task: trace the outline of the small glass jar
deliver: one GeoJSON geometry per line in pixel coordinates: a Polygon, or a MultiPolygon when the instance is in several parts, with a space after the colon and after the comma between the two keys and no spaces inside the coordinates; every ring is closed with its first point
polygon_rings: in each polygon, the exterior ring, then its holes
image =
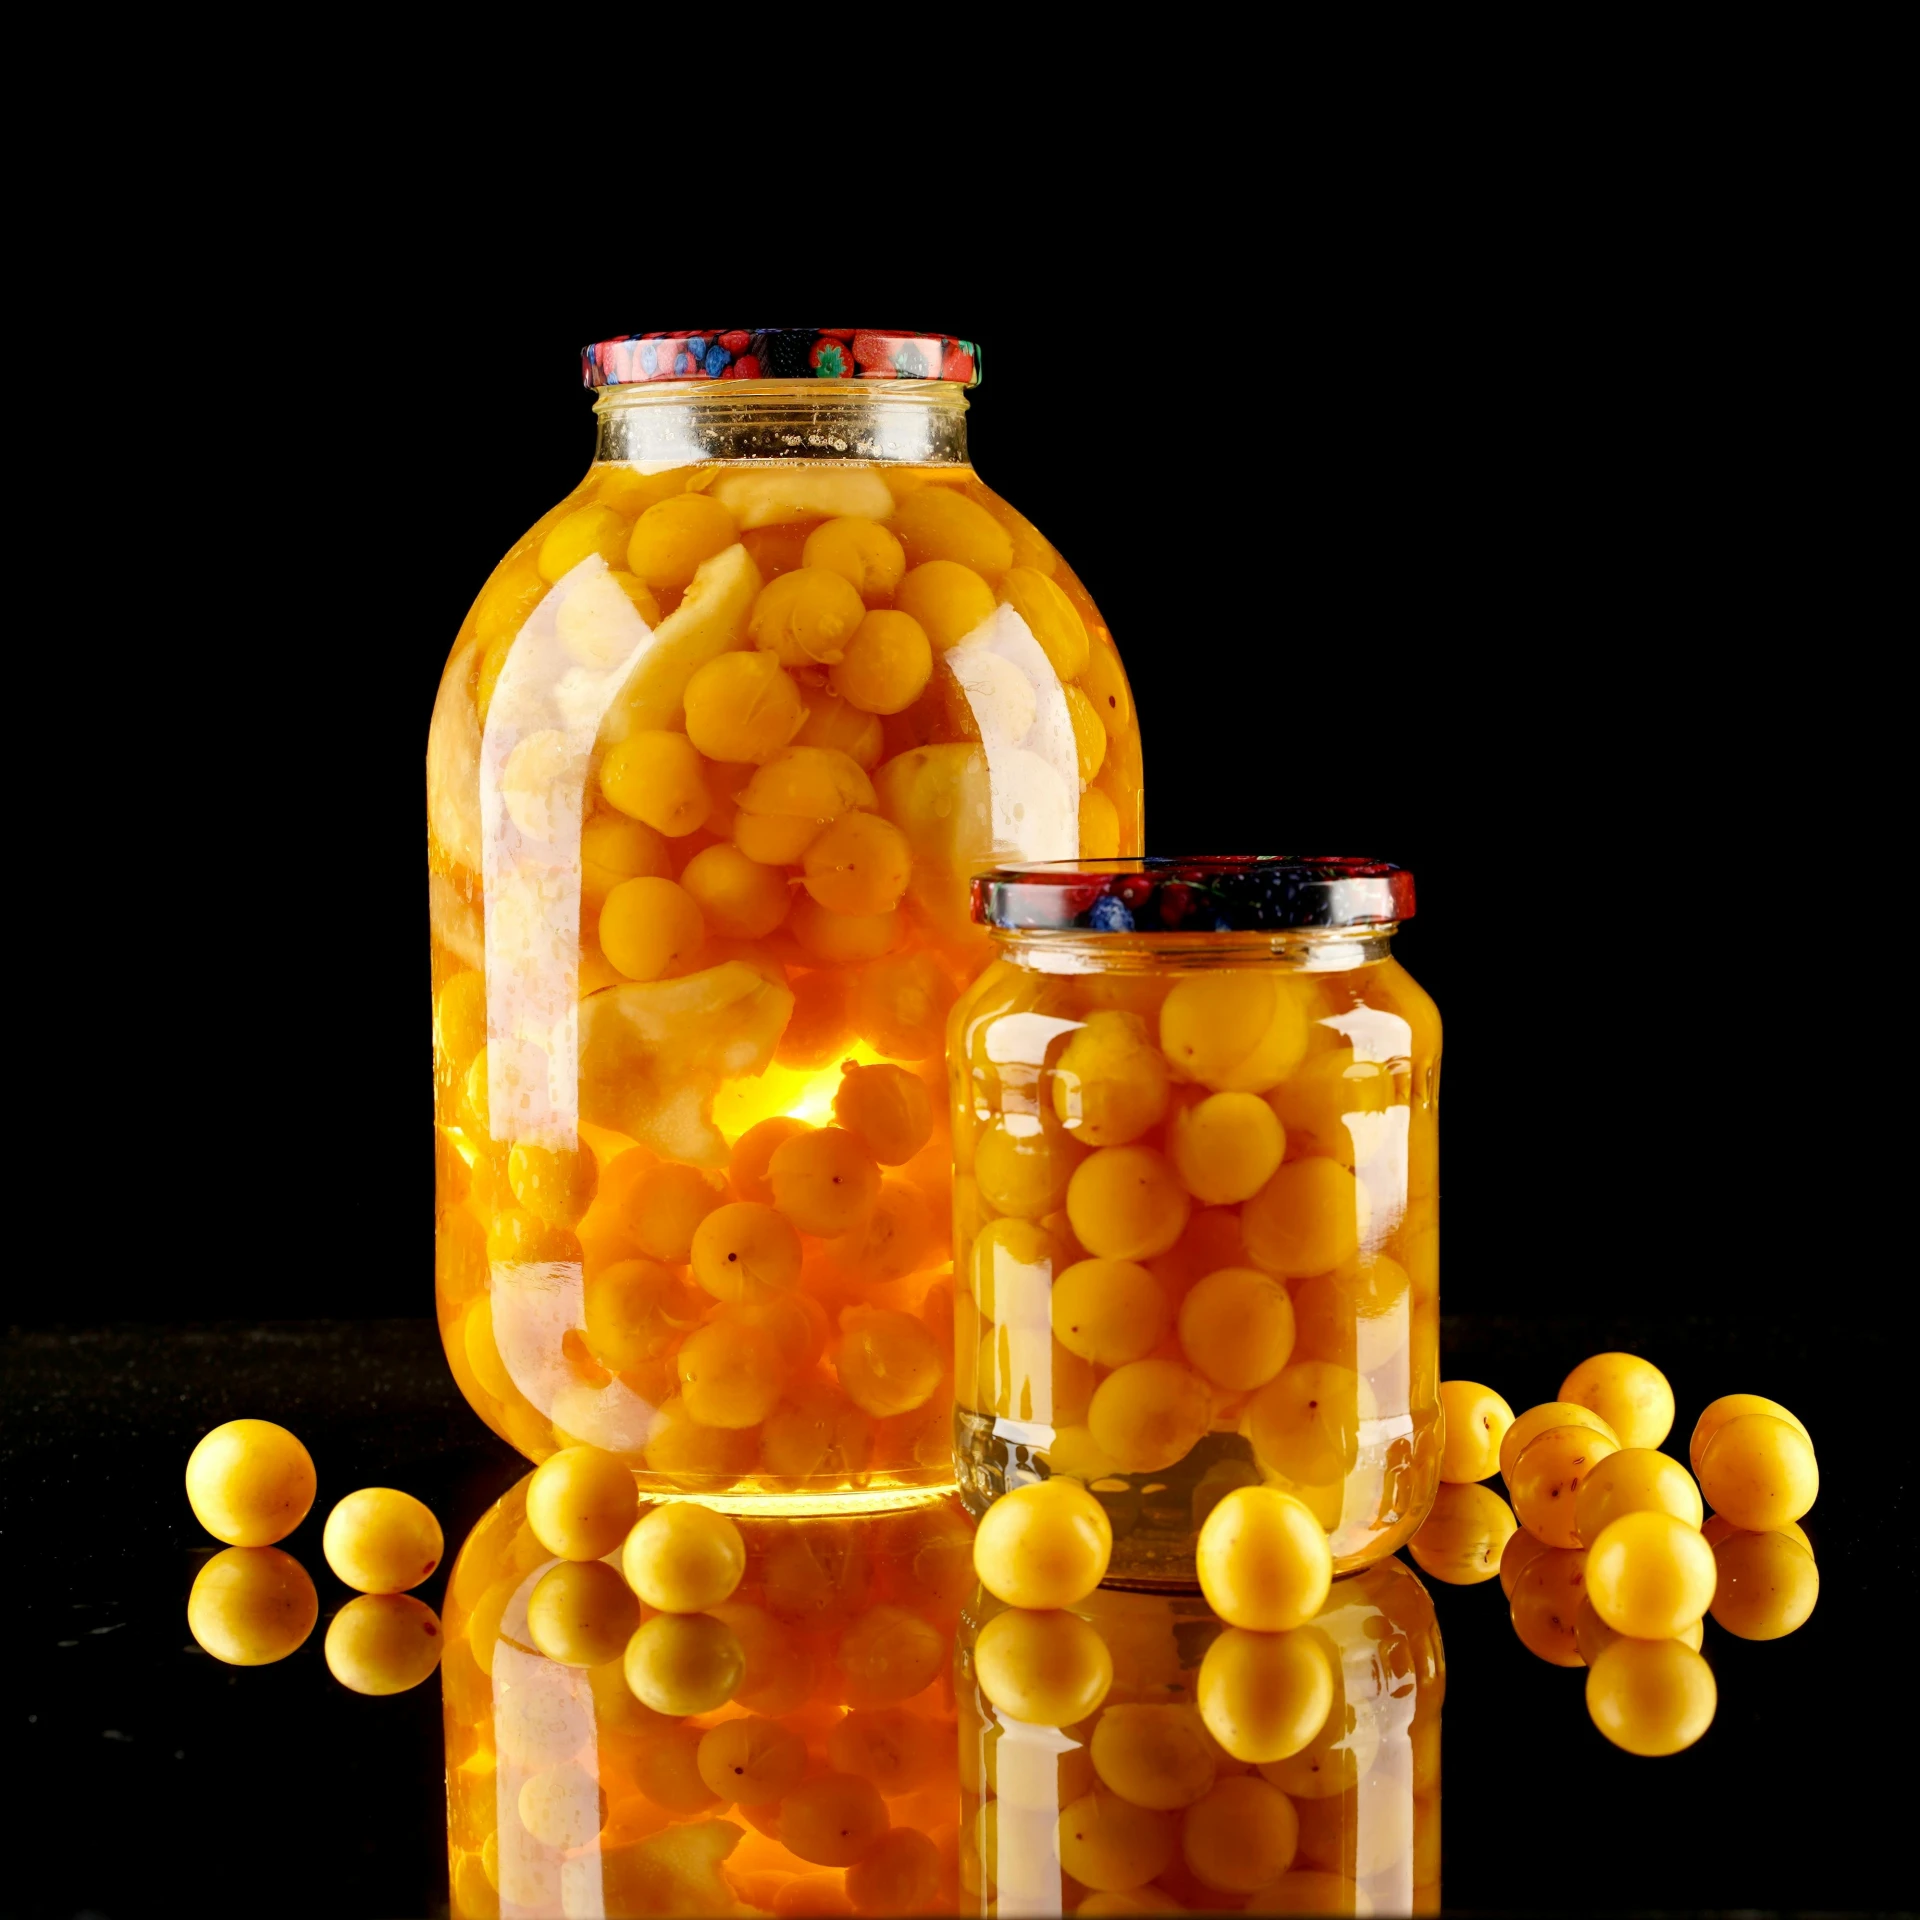
{"type": "Polygon", "coordinates": [[[438,1311],[446,1353],[462,1392],[493,1428],[535,1461],[576,1440],[621,1454],[651,1487],[794,1503],[950,1484],[949,1179],[940,1050],[948,1008],[990,952],[968,912],[971,874],[997,860],[1136,852],[1140,844],[1140,740],[1124,673],[1094,602],[1049,542],[973,473],[964,436],[975,349],[943,336],[781,329],[621,338],[587,350],[600,445],[584,481],[513,546],[456,636],[433,715],[427,758],[438,1191],[438,1311]]]}
{"type": "Polygon", "coordinates": [[[975,884],[975,914],[992,932],[999,955],[953,1010],[948,1050],[955,1160],[956,1467],[963,1496],[977,1513],[1010,1488],[1057,1472],[1084,1480],[1107,1507],[1114,1529],[1113,1579],[1190,1584],[1198,1520],[1223,1490],[1263,1480],[1298,1492],[1326,1528],[1339,1572],[1375,1562],[1412,1537],[1434,1497],[1441,1439],[1437,1368],[1437,1102],[1441,1023],[1432,1000],[1390,955],[1391,934],[1413,910],[1412,875],[1383,863],[1314,857],[1047,863],[986,873],[975,884]]]}
{"type": "MultiPolygon", "coordinates": [[[[1134,1897],[1137,1911],[1430,1913],[1439,1911],[1441,1750],[1445,1657],[1430,1595],[1404,1563],[1390,1558],[1336,1583],[1316,1618],[1294,1632],[1317,1641],[1332,1679],[1330,1702],[1321,1729],[1297,1752],[1251,1769],[1226,1757],[1204,1725],[1209,1655],[1228,1636],[1246,1643],[1292,1639],[1225,1628],[1200,1596],[1101,1588],[1069,1612],[1080,1626],[1048,1633],[1055,1683],[1068,1684],[1076,1656],[1109,1665],[1113,1679],[1098,1705],[1061,1727],[1018,1719],[990,1700],[977,1654],[991,1623],[1014,1611],[979,1589],[963,1612],[958,1645],[961,1814],[958,1876],[966,1913],[1070,1914],[1094,1894],[1134,1897]]],[[[1212,1655],[1230,1674],[1237,1648],[1212,1655]]]]}

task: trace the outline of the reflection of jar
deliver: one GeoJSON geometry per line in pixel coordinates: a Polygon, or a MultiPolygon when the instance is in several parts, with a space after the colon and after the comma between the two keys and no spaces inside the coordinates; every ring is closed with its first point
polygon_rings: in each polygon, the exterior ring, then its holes
{"type": "Polygon", "coordinates": [[[535,1460],[573,1439],[614,1451],[674,1487],[776,1494],[944,1483],[950,1476],[947,1251],[950,1171],[938,1074],[945,1012],[987,953],[968,917],[968,876],[994,859],[1136,851],[1140,832],[1140,743],[1120,660],[1089,596],[1041,534],[973,476],[963,432],[974,350],[951,338],[781,330],[619,339],[588,350],[601,436],[590,474],[500,563],[457,636],[433,717],[428,757],[441,1329],[461,1390],[495,1429],[535,1460]],[[888,1070],[841,1103],[842,1062],[888,1070]]]}
{"type": "Polygon", "coordinates": [[[474,1528],[451,1574],[445,1616],[444,1684],[451,1906],[456,1920],[519,1916],[844,1911],[851,1891],[869,1912],[953,1911],[958,1892],[952,1645],[960,1604],[971,1583],[969,1527],[963,1514],[937,1497],[898,1511],[846,1517],[742,1518],[746,1573],[730,1599],[694,1621],[717,1623],[740,1649],[735,1696],[714,1710],[677,1718],[651,1711],[631,1694],[617,1653],[592,1666],[567,1663],[607,1649],[555,1643],[551,1622],[581,1639],[617,1639],[629,1606],[617,1555],[583,1565],[555,1562],[527,1526],[522,1480],[474,1528]],[[581,1591],[593,1580],[607,1587],[599,1610],[579,1602],[559,1613],[541,1591],[550,1576],[581,1591]]]}
{"type": "Polygon", "coordinates": [[[1440,1713],[1445,1677],[1440,1637],[1426,1589],[1402,1562],[1390,1558],[1336,1583],[1318,1617],[1297,1632],[1317,1637],[1333,1674],[1332,1702],[1320,1734],[1289,1758],[1254,1766],[1229,1758],[1207,1732],[1199,1708],[1202,1662],[1224,1629],[1199,1596],[1099,1590],[1071,1612],[1093,1627],[1110,1652],[1113,1682],[1096,1708],[1064,1728],[1024,1723],[993,1707],[976,1680],[975,1650],[988,1624],[1010,1610],[979,1590],[963,1616],[960,1640],[960,1883],[968,1912],[1042,1914],[1072,1912],[1093,1895],[1131,1895],[1145,1904],[1094,1909],[1286,1912],[1430,1912],[1439,1910],[1440,1713]]]}
{"type": "Polygon", "coordinates": [[[1441,1024],[1433,1004],[1388,952],[1394,925],[1413,911],[1410,874],[1353,860],[1106,861],[1000,870],[976,883],[977,913],[994,932],[999,956],[956,1006],[949,1037],[955,1162],[956,1454],[963,1495],[977,1512],[1010,1487],[1055,1472],[1083,1479],[1114,1521],[1113,1578],[1191,1581],[1195,1531],[1220,1492],[1263,1479],[1301,1494],[1329,1533],[1337,1570],[1374,1562],[1411,1537],[1432,1501],[1438,1468],[1437,1297],[1437,1090],[1441,1024]]]}

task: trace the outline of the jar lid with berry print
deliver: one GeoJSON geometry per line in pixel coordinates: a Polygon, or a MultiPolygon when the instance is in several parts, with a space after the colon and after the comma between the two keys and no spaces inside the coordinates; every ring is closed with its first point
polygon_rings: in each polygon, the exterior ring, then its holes
{"type": "Polygon", "coordinates": [[[1008,932],[1073,931],[1097,934],[1191,933],[1388,927],[1412,917],[1415,909],[1414,875],[1393,863],[1348,856],[1205,855],[1038,863],[986,871],[972,881],[972,918],[986,926],[1008,932]]]}
{"type": "Polygon", "coordinates": [[[830,379],[945,381],[972,387],[980,381],[980,353],[975,343],[938,333],[896,330],[779,328],[686,330],[618,336],[589,345],[582,350],[583,381],[589,388],[675,381],[830,379]]]}

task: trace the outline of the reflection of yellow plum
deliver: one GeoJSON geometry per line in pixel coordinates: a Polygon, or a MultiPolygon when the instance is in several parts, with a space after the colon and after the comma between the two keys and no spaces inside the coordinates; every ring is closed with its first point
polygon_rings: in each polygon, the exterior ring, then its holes
{"type": "MultiPolygon", "coordinates": [[[[1575,1614],[1574,1627],[1576,1643],[1584,1661],[1590,1668],[1605,1649],[1622,1636],[1602,1619],[1589,1598],[1583,1598],[1575,1614]]],[[[1701,1648],[1704,1636],[1703,1620],[1696,1620],[1679,1634],[1672,1636],[1697,1651],[1701,1648]]]]}
{"type": "Polygon", "coordinates": [[[427,1679],[439,1664],[444,1646],[439,1620],[430,1607],[406,1594],[361,1595],[341,1609],[330,1625],[325,1644],[327,1662],[336,1679],[356,1693],[383,1695],[407,1690],[427,1679]]]}
{"type": "Polygon", "coordinates": [[[1328,1721],[1336,1693],[1332,1670],[1321,1637],[1308,1631],[1254,1632],[1231,1626],[1211,1643],[1201,1665],[1197,1686],[1199,1706],[1208,1732],[1230,1756],[1245,1763],[1272,1764],[1301,1753],[1319,1736],[1328,1721]]]}
{"type": "Polygon", "coordinates": [[[1009,1718],[1043,1726],[1066,1727],[1094,1712],[1105,1698],[1114,1676],[1113,1656],[1097,1631],[1076,1615],[1062,1611],[1029,1612],[1012,1608],[986,1623],[973,1650],[976,1677],[987,1700],[1009,1718]]]}
{"type": "MultiPolygon", "coordinates": [[[[1721,1542],[1734,1533],[1752,1530],[1739,1528],[1723,1515],[1711,1514],[1705,1520],[1700,1531],[1709,1544],[1717,1550],[1721,1542]]],[[[1810,1554],[1814,1554],[1813,1542],[1804,1528],[1796,1522],[1789,1522],[1778,1528],[1763,1530],[1781,1533],[1794,1540],[1810,1554]]]]}
{"type": "Polygon", "coordinates": [[[1584,1665],[1576,1639],[1575,1624],[1578,1607],[1585,1596],[1584,1585],[1587,1556],[1585,1550],[1545,1549],[1521,1570],[1512,1593],[1511,1624],[1527,1649],[1551,1664],[1570,1667],[1584,1665]]]}
{"type": "Polygon", "coordinates": [[[1654,1757],[1678,1752],[1697,1741],[1711,1723],[1718,1701],[1713,1674],[1702,1656],[1677,1640],[1639,1640],[1622,1638],[1607,1646],[1588,1673],[1586,1697],[1593,1722],[1608,1739],[1630,1753],[1654,1757]]]}
{"type": "Polygon", "coordinates": [[[317,1619],[317,1597],[312,1581],[298,1561],[278,1549],[232,1547],[213,1556],[196,1577],[188,1601],[188,1625],[197,1643],[216,1659],[235,1666],[262,1666],[283,1659],[306,1641],[317,1619]]]}
{"type": "Polygon", "coordinates": [[[745,1677],[745,1655],[738,1640],[727,1623],[705,1614],[659,1614],[643,1622],[629,1644],[624,1659],[628,1684],[642,1703],[661,1713],[677,1717],[713,1711],[733,1699],[745,1677]]]}
{"type": "Polygon", "coordinates": [[[1812,1613],[1819,1593],[1819,1574],[1810,1551],[1789,1530],[1767,1532],[1732,1531],[1713,1548],[1718,1577],[1711,1608],[1715,1621],[1727,1631],[1748,1640],[1774,1640],[1798,1629],[1812,1613]]]}
{"type": "Polygon", "coordinates": [[[1510,1602],[1519,1577],[1529,1563],[1542,1554],[1552,1550],[1523,1528],[1517,1528],[1507,1541],[1501,1555],[1499,1573],[1503,1591],[1510,1602]]]}
{"type": "Polygon", "coordinates": [[[568,1666],[596,1667],[621,1657],[640,1621],[639,1603],[619,1573],[604,1561],[562,1562],[543,1575],[529,1597],[527,1608],[528,1632],[536,1647],[548,1658],[568,1666]]]}

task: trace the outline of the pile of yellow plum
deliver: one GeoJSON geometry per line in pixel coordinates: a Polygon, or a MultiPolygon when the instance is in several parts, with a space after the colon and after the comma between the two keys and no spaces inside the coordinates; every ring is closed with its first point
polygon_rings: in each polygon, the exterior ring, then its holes
{"type": "Polygon", "coordinates": [[[1673,1427],[1675,1397],[1661,1372],[1638,1356],[1610,1351],[1591,1357],[1568,1375],[1557,1397],[1518,1416],[1493,1389],[1465,1380],[1441,1384],[1445,1428],[1439,1496],[1410,1549],[1421,1568],[1442,1581],[1471,1585],[1498,1576],[1511,1602],[1513,1627],[1525,1647],[1552,1665],[1588,1668],[1586,1696],[1592,1720],[1615,1745],[1642,1756],[1676,1753],[1699,1739],[1714,1717],[1718,1689],[1701,1649],[1705,1616],[1745,1640],[1770,1640],[1795,1631],[1812,1613],[1820,1585],[1811,1545],[1799,1522],[1818,1495],[1818,1465],[1807,1429],[1785,1406],[1759,1395],[1733,1394],[1716,1399],[1701,1413],[1688,1446],[1692,1473],[1659,1449],[1673,1427]],[[1483,1483],[1497,1471],[1505,1482],[1511,1507],[1483,1483]]]}
{"type": "Polygon", "coordinates": [[[1269,1913],[1428,1910],[1437,1904],[1439,1651],[1429,1601],[1406,1570],[1387,1560],[1334,1587],[1327,1534],[1305,1502],[1270,1486],[1230,1489],[1208,1512],[1197,1547],[1204,1601],[1102,1588],[1113,1540],[1103,1506],[1074,1481],[1056,1477],[1002,1496],[979,1521],[973,1560],[983,1593],[961,1636],[961,1887],[987,1912],[1070,1911],[1087,1916],[1195,1910],[1269,1913]]]}
{"type": "Polygon", "coordinates": [[[1119,658],[1090,598],[1048,543],[967,469],[799,462],[654,472],[603,464],[511,553],[480,596],[447,664],[429,745],[442,1334],[460,1388],[495,1429],[535,1460],[576,1441],[602,1447],[677,1490],[937,1485],[948,1477],[952,1301],[945,1279],[950,1183],[940,1059],[946,1011],[986,954],[969,914],[968,877],[994,859],[1138,851],[1140,774],[1138,730],[1119,658]]]}
{"type": "MultiPolygon", "coordinates": [[[[186,1471],[187,1498],[202,1527],[228,1545],[201,1568],[188,1597],[189,1628],[203,1650],[229,1665],[259,1666],[285,1659],[306,1641],[318,1619],[318,1600],[312,1580],[300,1562],[274,1545],[296,1530],[311,1508],[318,1487],[314,1463],[298,1437],[272,1422],[238,1418],[208,1432],[192,1451],[186,1471]]],[[[365,1488],[345,1496],[329,1512],[323,1535],[323,1555],[335,1575],[358,1595],[335,1613],[325,1639],[325,1658],[334,1677],[353,1691],[378,1696],[418,1686],[436,1669],[444,1642],[435,1612],[410,1594],[438,1565],[445,1545],[439,1522],[419,1500],[392,1488],[365,1488]]]]}
{"type": "Polygon", "coordinates": [[[607,1453],[576,1446],[553,1456],[480,1522],[450,1580],[445,1693],[453,1912],[463,1916],[528,1912],[882,1914],[953,1911],[957,1900],[957,1844],[952,1805],[952,1642],[969,1576],[967,1520],[947,1500],[927,1499],[856,1521],[828,1516],[735,1517],[687,1500],[642,1507],[629,1466],[607,1453]]]}

